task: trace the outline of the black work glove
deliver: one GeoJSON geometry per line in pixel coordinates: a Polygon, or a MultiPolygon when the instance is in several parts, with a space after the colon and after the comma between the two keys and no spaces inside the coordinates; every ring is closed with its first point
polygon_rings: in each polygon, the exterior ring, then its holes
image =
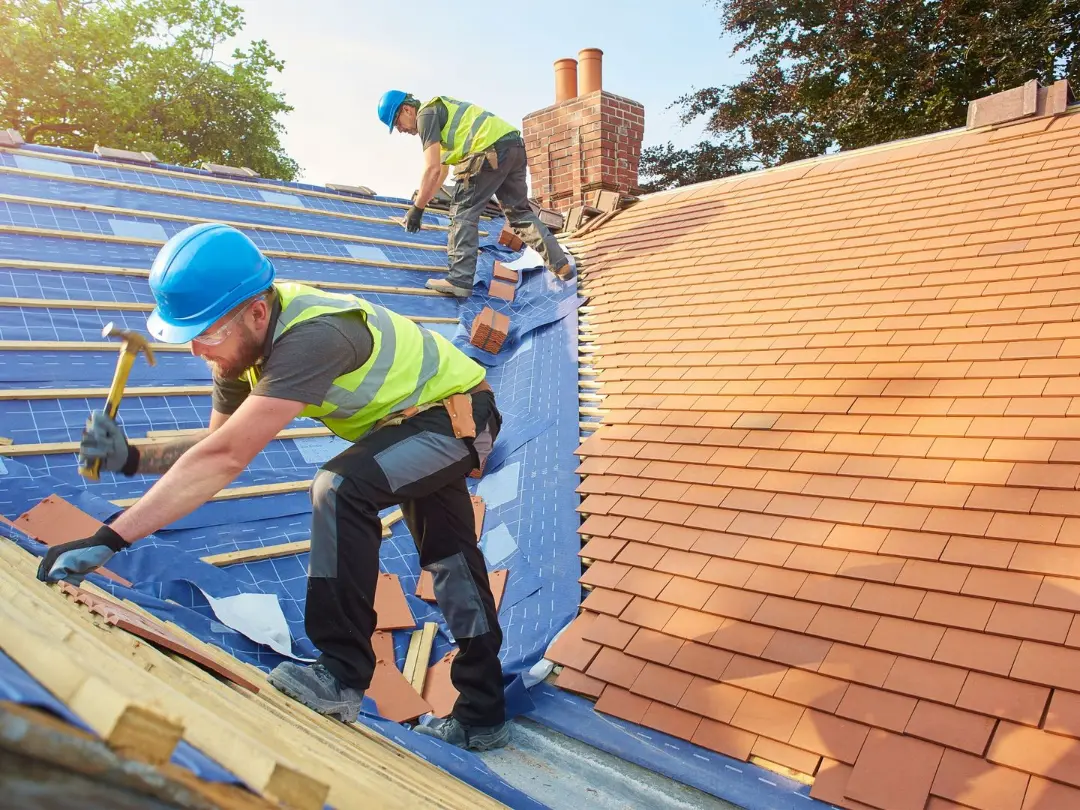
{"type": "Polygon", "coordinates": [[[38,568],[37,577],[40,581],[46,582],[65,581],[77,586],[81,584],[85,576],[103,565],[117,552],[129,547],[130,543],[126,541],[110,527],[103,525],[92,537],[76,540],[49,548],[38,568]]]}
{"type": "Polygon", "coordinates": [[[420,208],[415,205],[411,205],[402,222],[407,231],[414,234],[420,230],[422,218],[424,212],[424,208],[420,208]]]}
{"type": "Polygon", "coordinates": [[[139,453],[137,448],[129,444],[122,428],[103,411],[95,411],[91,415],[83,432],[79,450],[79,457],[81,466],[88,466],[95,460],[99,460],[103,469],[113,472],[120,472],[128,476],[134,475],[138,467],[139,453]]]}

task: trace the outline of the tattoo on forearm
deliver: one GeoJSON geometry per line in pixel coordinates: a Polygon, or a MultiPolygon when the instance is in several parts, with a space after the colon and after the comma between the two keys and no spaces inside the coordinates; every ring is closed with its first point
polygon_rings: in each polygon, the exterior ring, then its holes
{"type": "Polygon", "coordinates": [[[140,452],[138,467],[138,473],[162,474],[169,470],[178,459],[187,451],[208,435],[208,431],[201,431],[197,433],[167,442],[145,445],[139,448],[140,452]]]}

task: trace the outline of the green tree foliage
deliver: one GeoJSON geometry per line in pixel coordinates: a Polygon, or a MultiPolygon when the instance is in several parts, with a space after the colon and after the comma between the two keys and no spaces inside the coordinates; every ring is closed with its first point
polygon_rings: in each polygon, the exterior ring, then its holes
{"type": "Polygon", "coordinates": [[[278,116],[291,111],[282,94],[271,91],[270,75],[284,68],[265,41],[252,42],[247,49],[237,49],[227,64],[215,60],[215,48],[238,33],[243,25],[241,9],[222,0],[0,0],[0,128],[16,128],[27,141],[91,151],[95,144],[152,152],[165,162],[192,166],[204,161],[249,167],[270,178],[295,179],[299,167],[284,151],[279,140],[284,130],[278,116]]]}
{"type": "Polygon", "coordinates": [[[837,149],[846,150],[963,126],[969,101],[1037,79],[1045,85],[1066,77],[1074,88],[1080,88],[1080,0],[712,0],[720,9],[724,30],[736,38],[735,52],[743,54],[751,73],[739,84],[695,90],[677,100],[683,124],[701,120],[712,140],[681,151],[670,144],[650,147],[643,151],[641,171],[647,189],[656,190],[815,156],[837,149]]]}

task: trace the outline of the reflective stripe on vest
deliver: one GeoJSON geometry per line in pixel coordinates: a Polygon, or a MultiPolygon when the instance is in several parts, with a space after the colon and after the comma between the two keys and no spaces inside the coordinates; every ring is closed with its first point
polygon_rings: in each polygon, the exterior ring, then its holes
{"type": "Polygon", "coordinates": [[[472,153],[485,151],[501,138],[511,133],[518,132],[518,128],[475,105],[446,96],[439,96],[424,104],[420,109],[424,110],[436,102],[441,102],[446,106],[448,113],[447,122],[442,129],[440,135],[442,154],[442,164],[455,165],[472,153]]]}
{"type": "MultiPolygon", "coordinates": [[[[327,292],[300,284],[284,282],[274,285],[280,300],[281,309],[273,336],[274,342],[298,323],[326,314],[355,311],[365,318],[373,343],[371,356],[363,365],[334,379],[321,405],[305,407],[299,415],[320,420],[337,435],[352,442],[358,440],[380,419],[415,405],[420,406],[440,401],[455,393],[467,391],[484,379],[485,370],[442,337],[389,310],[354,296],[327,292]]],[[[253,388],[258,378],[257,369],[249,369],[245,376],[253,388]]]]}

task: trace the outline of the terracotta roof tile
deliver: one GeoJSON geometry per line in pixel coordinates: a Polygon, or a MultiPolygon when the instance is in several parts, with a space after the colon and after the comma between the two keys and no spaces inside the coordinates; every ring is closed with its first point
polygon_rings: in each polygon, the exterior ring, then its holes
{"type": "Polygon", "coordinates": [[[877,615],[837,607],[823,606],[817,612],[807,630],[810,634],[851,644],[862,645],[866,643],[879,619],[877,615]]]}
{"type": "Polygon", "coordinates": [[[776,697],[805,706],[828,712],[835,712],[841,701],[848,686],[845,682],[797,669],[789,669],[774,693],[776,697]]]}
{"type": "Polygon", "coordinates": [[[585,641],[619,649],[624,649],[638,630],[635,625],[623,622],[611,615],[603,614],[597,616],[582,633],[582,637],[585,641]]]}
{"type": "Polygon", "coordinates": [[[1023,641],[1016,656],[1015,661],[1009,674],[1012,678],[1076,691],[1080,691],[1080,650],[1072,650],[1032,641],[1023,641]]]}
{"type": "Polygon", "coordinates": [[[760,656],[772,639],[776,631],[760,626],[734,620],[728,619],[723,621],[721,625],[709,639],[708,643],[719,648],[754,656],[760,656]]]}
{"type": "Polygon", "coordinates": [[[726,723],[730,722],[747,693],[741,689],[714,681],[710,678],[695,677],[683,693],[678,703],[679,707],[719,722],[726,723]]]}
{"type": "Polygon", "coordinates": [[[601,648],[587,668],[585,674],[610,684],[614,684],[628,690],[644,667],[646,662],[631,657],[611,648],[601,648]]]}
{"type": "Polygon", "coordinates": [[[879,687],[883,685],[896,658],[894,655],[843,644],[834,644],[818,670],[822,674],[828,675],[850,681],[879,687]]]}
{"type": "Polygon", "coordinates": [[[694,677],[690,675],[656,663],[646,663],[644,667],[634,680],[630,689],[632,693],[658,701],[677,705],[694,677]]]}
{"type": "Polygon", "coordinates": [[[633,599],[632,595],[599,588],[594,588],[582,603],[582,608],[598,613],[603,613],[617,617],[633,599]]]}
{"type": "Polygon", "coordinates": [[[630,604],[626,607],[620,615],[621,620],[657,631],[661,631],[667,623],[674,615],[678,607],[671,605],[665,605],[640,597],[634,597],[630,604]]]}
{"type": "Polygon", "coordinates": [[[691,741],[698,745],[739,760],[745,760],[749,758],[753,746],[757,740],[757,736],[721,722],[717,722],[707,719],[702,719],[691,741]]]}
{"type": "Polygon", "coordinates": [[[875,626],[867,642],[868,646],[878,649],[919,658],[931,659],[944,633],[944,628],[923,623],[888,617],[882,617],[875,626]]]}
{"type": "Polygon", "coordinates": [[[607,714],[640,724],[651,704],[650,700],[630,693],[624,689],[608,685],[603,691],[595,706],[596,711],[607,714]]]}
{"type": "Polygon", "coordinates": [[[801,717],[789,741],[792,745],[850,764],[855,764],[870,729],[864,725],[837,717],[825,712],[809,709],[801,717]]]}
{"type": "Polygon", "coordinates": [[[751,750],[751,755],[770,762],[775,763],[799,772],[810,775],[815,773],[821,760],[821,756],[760,736],[751,750]]]}
{"type": "Polygon", "coordinates": [[[1021,810],[1025,795],[1028,789],[1029,775],[1013,770],[990,764],[979,756],[973,756],[956,751],[945,750],[931,789],[934,795],[984,810],[1021,810]]]}
{"type": "Polygon", "coordinates": [[[845,796],[879,807],[887,807],[891,810],[923,810],[944,751],[942,747],[887,732],[873,730],[868,736],[845,789],[845,796]]]}
{"type": "Polygon", "coordinates": [[[731,724],[738,728],[776,740],[788,742],[804,711],[803,707],[753,692],[747,692],[731,720],[731,724]]]}
{"type": "Polygon", "coordinates": [[[903,732],[916,706],[916,700],[881,690],[853,684],[848,687],[836,712],[838,716],[857,721],[869,725],[899,732],[903,732]]]}
{"type": "Polygon", "coordinates": [[[553,683],[560,688],[594,698],[599,698],[607,684],[602,681],[568,667],[563,667],[553,683]]]}
{"type": "Polygon", "coordinates": [[[1074,786],[1080,786],[1080,745],[1073,739],[1002,721],[998,726],[992,739],[986,758],[991,762],[1074,786]]]}
{"type": "Polygon", "coordinates": [[[783,631],[776,631],[771,636],[760,656],[766,659],[811,670],[818,670],[832,646],[831,642],[805,635],[783,631]]]}
{"type": "Polygon", "coordinates": [[[583,640],[583,634],[591,625],[596,618],[595,614],[583,613],[568,626],[548,648],[545,657],[555,663],[570,667],[583,672],[599,651],[601,645],[583,640]]]}
{"type": "Polygon", "coordinates": [[[1030,780],[1023,805],[1021,810],[1069,810],[1080,805],[1080,790],[1033,776],[1030,780]]]}

